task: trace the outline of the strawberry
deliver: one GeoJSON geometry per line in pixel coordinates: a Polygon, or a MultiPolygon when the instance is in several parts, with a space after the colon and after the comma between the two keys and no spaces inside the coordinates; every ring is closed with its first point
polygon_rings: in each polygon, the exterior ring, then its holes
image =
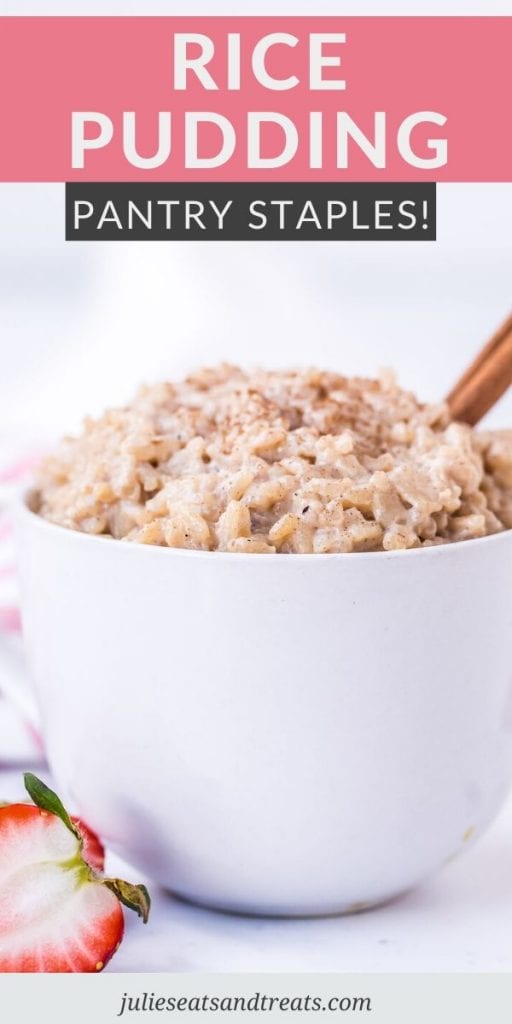
{"type": "Polygon", "coordinates": [[[0,807],[0,973],[23,972],[93,972],[102,970],[119,946],[125,929],[121,903],[134,910],[147,922],[150,900],[146,888],[116,879],[103,878],[96,868],[103,865],[103,848],[95,835],[79,821],[70,817],[55,793],[29,772],[25,774],[25,786],[35,805],[19,803],[0,807]]]}
{"type": "Polygon", "coordinates": [[[82,854],[84,859],[94,871],[101,873],[104,871],[105,857],[105,850],[98,836],[89,827],[84,821],[75,816],[71,816],[71,820],[77,827],[82,836],[83,844],[82,854]]]}
{"type": "MultiPolygon", "coordinates": [[[[71,815],[71,820],[77,827],[81,834],[83,842],[83,856],[91,868],[100,873],[104,871],[105,855],[105,849],[100,839],[84,821],[78,817],[71,815]]],[[[0,809],[12,805],[7,802],[2,801],[0,804],[0,809]]]]}

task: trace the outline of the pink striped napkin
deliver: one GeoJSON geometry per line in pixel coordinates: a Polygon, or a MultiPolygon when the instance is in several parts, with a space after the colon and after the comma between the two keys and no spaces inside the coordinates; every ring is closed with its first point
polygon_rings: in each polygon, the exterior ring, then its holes
{"type": "MultiPolygon", "coordinates": [[[[3,638],[8,638],[8,642],[22,644],[15,546],[9,508],[12,499],[28,482],[35,465],[40,457],[40,453],[21,451],[13,453],[13,445],[0,443],[0,649],[3,638]]],[[[18,712],[0,693],[0,766],[30,762],[41,759],[41,742],[28,725],[20,719],[18,712]]]]}

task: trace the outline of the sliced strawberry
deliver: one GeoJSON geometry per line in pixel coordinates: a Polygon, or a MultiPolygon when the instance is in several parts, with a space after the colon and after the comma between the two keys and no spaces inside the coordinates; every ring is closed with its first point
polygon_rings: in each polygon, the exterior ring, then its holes
{"type": "MultiPolygon", "coordinates": [[[[103,845],[97,834],[81,819],[76,816],[70,816],[72,821],[77,827],[82,837],[83,842],[82,855],[91,868],[95,871],[101,873],[104,871],[105,858],[105,850],[103,845]]],[[[1,801],[0,804],[0,809],[4,807],[13,806],[6,802],[1,801]]]]}
{"type": "Polygon", "coordinates": [[[144,886],[134,886],[116,879],[102,879],[92,868],[87,858],[87,840],[82,837],[83,826],[73,822],[54,793],[32,775],[26,775],[26,786],[38,806],[16,804],[0,808],[0,973],[17,972],[92,972],[102,970],[118,947],[123,935],[124,921],[120,900],[146,920],[149,912],[149,897],[144,886]]]}
{"type": "Polygon", "coordinates": [[[93,870],[100,873],[104,871],[105,859],[105,850],[101,841],[95,832],[81,819],[75,816],[71,816],[71,820],[77,827],[82,836],[83,842],[82,854],[84,858],[93,870]]]}

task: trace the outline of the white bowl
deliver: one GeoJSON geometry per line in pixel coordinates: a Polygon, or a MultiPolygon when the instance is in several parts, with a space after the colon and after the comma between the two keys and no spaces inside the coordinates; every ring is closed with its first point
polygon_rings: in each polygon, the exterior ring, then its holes
{"type": "Polygon", "coordinates": [[[348,911],[384,901],[415,885],[460,851],[490,823],[508,790],[512,764],[512,530],[485,539],[404,552],[314,555],[256,555],[194,552],[138,545],[69,531],[45,521],[23,506],[18,523],[25,635],[52,770],[62,791],[109,844],[148,875],[187,899],[225,909],[259,914],[300,915],[348,911]]]}

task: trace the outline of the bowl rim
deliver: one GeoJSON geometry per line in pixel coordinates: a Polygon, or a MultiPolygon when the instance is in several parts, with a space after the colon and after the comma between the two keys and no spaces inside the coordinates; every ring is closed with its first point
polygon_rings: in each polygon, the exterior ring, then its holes
{"type": "Polygon", "coordinates": [[[512,528],[506,528],[499,532],[481,537],[418,548],[356,552],[306,553],[287,554],[278,552],[266,554],[260,553],[195,550],[117,540],[108,535],[90,534],[49,521],[31,508],[28,503],[35,490],[32,486],[18,494],[13,503],[15,525],[24,522],[50,535],[59,535],[69,543],[89,544],[131,553],[144,551],[148,557],[175,557],[193,560],[219,560],[233,562],[255,562],[274,565],[276,556],[283,564],[338,562],[343,560],[356,558],[358,562],[395,559],[442,558],[461,549],[474,551],[483,547],[490,547],[504,543],[512,542],[512,528]]]}

